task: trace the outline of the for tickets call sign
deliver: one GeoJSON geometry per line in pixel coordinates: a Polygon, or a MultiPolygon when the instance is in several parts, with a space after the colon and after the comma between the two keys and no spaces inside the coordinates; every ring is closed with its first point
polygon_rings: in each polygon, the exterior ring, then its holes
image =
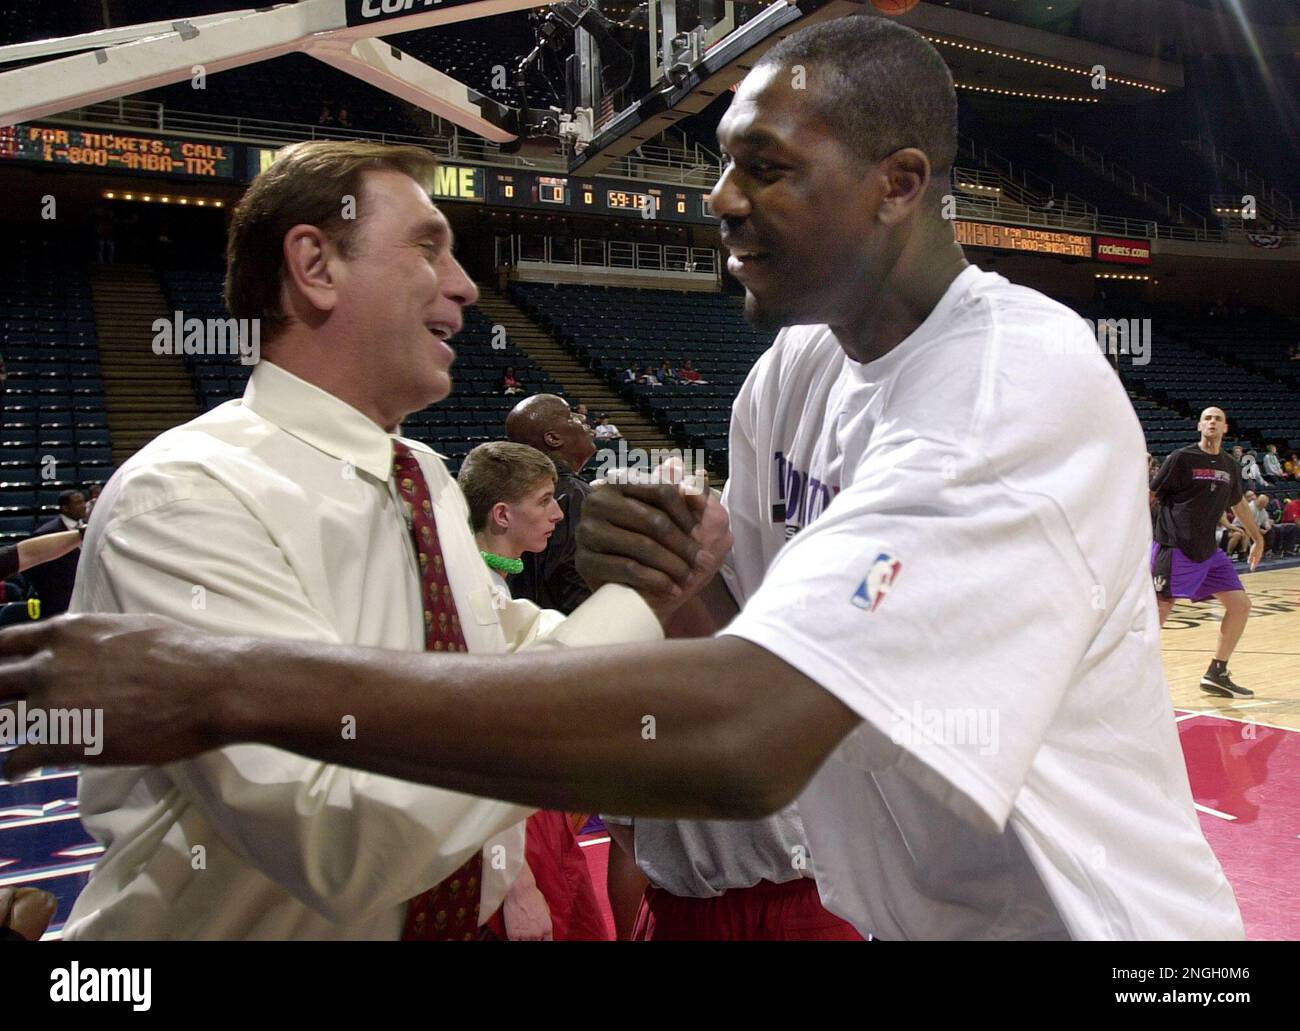
{"type": "Polygon", "coordinates": [[[151,173],[202,179],[233,180],[236,170],[235,145],[102,130],[55,127],[29,124],[0,128],[0,159],[35,162],[96,170],[151,173]]]}

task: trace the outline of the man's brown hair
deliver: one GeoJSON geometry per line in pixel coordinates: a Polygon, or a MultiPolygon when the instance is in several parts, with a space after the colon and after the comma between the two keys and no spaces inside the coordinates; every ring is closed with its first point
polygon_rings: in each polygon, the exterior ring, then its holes
{"type": "Polygon", "coordinates": [[[494,505],[500,502],[511,504],[520,502],[543,478],[555,483],[557,475],[555,465],[549,457],[531,446],[505,441],[496,441],[478,445],[464,459],[457,478],[470,510],[470,522],[473,532],[479,532],[485,528],[488,515],[494,505]]]}
{"type": "Polygon", "coordinates": [[[351,255],[362,214],[359,206],[363,175],[367,170],[384,169],[406,174],[431,194],[438,162],[430,152],[414,147],[388,145],[363,141],[309,141],[282,148],[267,169],[258,175],[234,209],[228,237],[225,301],[234,318],[260,318],[263,342],[275,337],[289,321],[281,305],[284,236],[294,225],[307,224],[321,228],[346,257],[351,255]],[[356,218],[344,218],[344,201],[350,195],[357,207],[356,218]]]}

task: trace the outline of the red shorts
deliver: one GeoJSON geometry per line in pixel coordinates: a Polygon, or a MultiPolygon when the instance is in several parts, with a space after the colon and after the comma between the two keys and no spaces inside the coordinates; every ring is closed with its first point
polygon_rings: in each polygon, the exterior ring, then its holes
{"type": "Polygon", "coordinates": [[[609,941],[610,935],[594,889],[589,868],[567,813],[541,810],[528,819],[526,857],[541,892],[550,908],[555,941],[609,941]]]}
{"type": "Polygon", "coordinates": [[[718,897],[708,898],[679,897],[652,886],[647,889],[632,940],[760,941],[865,941],[852,925],[832,914],[823,907],[814,879],[800,878],[782,884],[762,881],[750,888],[728,890],[718,897]]]}
{"type": "MultiPolygon", "coordinates": [[[[589,869],[567,813],[553,811],[538,811],[528,818],[526,826],[526,860],[549,909],[555,941],[610,941],[611,937],[596,895],[589,869]]],[[[485,925],[494,937],[501,941],[508,938],[501,907],[485,925]]]]}

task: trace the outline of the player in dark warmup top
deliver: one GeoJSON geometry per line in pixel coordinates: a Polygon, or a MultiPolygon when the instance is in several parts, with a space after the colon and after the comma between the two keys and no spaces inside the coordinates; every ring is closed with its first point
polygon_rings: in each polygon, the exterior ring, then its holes
{"type": "Polygon", "coordinates": [[[1162,627],[1177,596],[1199,601],[1215,596],[1225,608],[1215,655],[1199,685],[1204,692],[1227,697],[1252,698],[1253,692],[1232,682],[1226,665],[1243,631],[1252,605],[1228,556],[1215,545],[1215,529],[1223,513],[1231,508],[1253,541],[1248,563],[1253,571],[1264,553],[1264,540],[1257,527],[1248,502],[1244,499],[1240,471],[1232,457],[1221,452],[1227,425],[1225,412],[1213,406],[1203,412],[1198,425],[1201,441],[1170,453],[1150,484],[1158,506],[1152,554],[1152,573],[1162,627]]]}

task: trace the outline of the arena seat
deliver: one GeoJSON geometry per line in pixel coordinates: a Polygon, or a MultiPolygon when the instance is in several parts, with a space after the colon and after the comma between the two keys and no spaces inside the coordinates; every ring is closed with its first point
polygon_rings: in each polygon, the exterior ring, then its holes
{"type": "Polygon", "coordinates": [[[0,352],[5,360],[6,378],[2,390],[3,413],[0,423],[0,511],[6,519],[0,526],[0,542],[28,537],[36,524],[56,514],[58,491],[106,482],[113,470],[90,284],[85,265],[68,256],[76,252],[75,242],[40,236],[33,240],[16,240],[8,255],[0,261],[0,352]]]}

